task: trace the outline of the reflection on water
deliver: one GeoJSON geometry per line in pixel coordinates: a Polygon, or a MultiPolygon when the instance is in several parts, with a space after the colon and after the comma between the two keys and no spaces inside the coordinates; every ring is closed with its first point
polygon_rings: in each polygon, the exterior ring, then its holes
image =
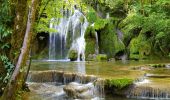
{"type": "Polygon", "coordinates": [[[82,74],[86,74],[85,66],[85,62],[78,62],[80,63],[76,63],[77,67],[77,69],[75,66],[75,71],[78,73],[82,74]]]}
{"type": "Polygon", "coordinates": [[[120,78],[124,77],[135,78],[144,74],[142,71],[136,70],[131,70],[133,66],[142,66],[147,64],[162,63],[168,63],[170,62],[169,60],[159,61],[161,60],[151,61],[131,61],[123,62],[119,61],[113,62],[70,62],[66,60],[66,61],[61,60],[59,61],[33,61],[31,66],[31,70],[54,70],[70,72],[85,74],[96,75],[102,77],[122,77],[120,78]]]}
{"type": "MultiPolygon", "coordinates": [[[[123,62],[119,61],[113,62],[72,62],[60,60],[61,61],[33,61],[31,66],[31,70],[34,71],[53,70],[69,72],[84,74],[96,75],[97,76],[107,78],[131,78],[135,79],[140,77],[143,76],[146,72],[153,73],[166,74],[163,72],[169,73],[170,70],[166,71],[168,70],[159,69],[159,70],[157,69],[149,71],[135,70],[131,69],[135,66],[144,66],[148,64],[168,63],[170,63],[170,60],[166,60],[162,61],[158,60],[154,61],[131,61],[123,62]]],[[[150,86],[152,86],[152,88],[159,87],[159,89],[166,88],[168,87],[170,83],[168,78],[164,79],[153,79],[149,78],[149,80],[147,79],[141,82],[138,82],[138,85],[142,85],[145,89],[145,85],[150,86]],[[164,82],[167,84],[163,86],[161,86],[162,82],[164,82]]],[[[105,100],[143,100],[143,99],[136,98],[138,99],[130,99],[123,97],[118,97],[108,96],[109,95],[105,96],[105,100]]],[[[146,98],[145,100],[147,100],[146,98]]],[[[150,87],[149,88],[150,90],[150,87]]],[[[143,91],[143,88],[142,89],[143,91]]]]}

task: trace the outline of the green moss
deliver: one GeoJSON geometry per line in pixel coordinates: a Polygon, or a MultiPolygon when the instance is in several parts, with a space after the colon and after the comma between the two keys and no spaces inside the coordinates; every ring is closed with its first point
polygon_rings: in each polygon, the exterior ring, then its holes
{"type": "Polygon", "coordinates": [[[48,48],[44,48],[41,52],[37,52],[33,57],[32,55],[32,59],[43,59],[48,57],[48,48]]]}
{"type": "Polygon", "coordinates": [[[124,43],[119,40],[115,29],[114,21],[110,20],[110,22],[106,25],[104,29],[102,29],[99,35],[100,35],[99,42],[100,52],[103,53],[107,54],[108,57],[111,58],[115,56],[116,54],[117,53],[121,51],[125,51],[125,47],[124,43]]]}
{"type": "Polygon", "coordinates": [[[91,54],[95,54],[95,47],[96,43],[95,39],[91,38],[90,39],[86,39],[86,46],[85,51],[86,59],[88,55],[91,54]]]}
{"type": "Polygon", "coordinates": [[[90,26],[88,27],[87,27],[85,35],[85,39],[91,38],[95,38],[95,31],[94,27],[90,26]]]}
{"type": "Polygon", "coordinates": [[[107,55],[103,54],[99,54],[96,56],[96,60],[99,61],[107,61],[107,55]]]}
{"type": "Polygon", "coordinates": [[[140,56],[139,58],[139,54],[134,54],[130,53],[130,59],[133,60],[139,60],[140,56]]]}
{"type": "MultiPolygon", "coordinates": [[[[95,49],[96,43],[95,32],[94,27],[90,26],[89,26],[86,31],[85,36],[86,46],[85,50],[85,54],[86,58],[88,57],[89,54],[95,54],[95,49]]],[[[86,59],[86,60],[87,60],[87,59],[86,59]]]]}
{"type": "Polygon", "coordinates": [[[107,86],[111,88],[114,87],[118,89],[122,89],[127,87],[133,84],[133,79],[123,78],[119,78],[121,79],[106,79],[105,84],[107,86]]]}
{"type": "Polygon", "coordinates": [[[76,53],[78,52],[74,50],[70,50],[69,53],[68,58],[72,61],[73,61],[77,60],[78,54],[76,53]]]}
{"type": "Polygon", "coordinates": [[[152,64],[151,67],[158,68],[165,68],[166,67],[165,64],[152,64]]]}
{"type": "Polygon", "coordinates": [[[92,23],[96,21],[97,17],[96,12],[92,9],[91,8],[89,12],[88,12],[86,16],[88,21],[88,22],[92,23]]]}
{"type": "Polygon", "coordinates": [[[146,36],[142,34],[141,34],[137,37],[132,39],[129,46],[130,50],[130,59],[143,59],[147,58],[147,55],[148,57],[151,53],[151,45],[149,40],[147,40],[146,36]]]}
{"type": "Polygon", "coordinates": [[[97,19],[94,25],[94,29],[99,30],[104,28],[106,24],[110,23],[109,22],[109,20],[107,19],[97,19]]]}

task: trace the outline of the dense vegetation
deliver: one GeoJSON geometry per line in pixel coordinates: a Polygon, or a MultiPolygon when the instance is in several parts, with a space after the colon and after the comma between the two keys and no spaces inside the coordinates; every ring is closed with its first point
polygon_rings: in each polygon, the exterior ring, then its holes
{"type": "MultiPolygon", "coordinates": [[[[75,4],[83,12],[87,19],[90,24],[86,32],[85,38],[87,43],[86,46],[86,57],[90,54],[95,54],[94,46],[95,48],[95,32],[97,32],[99,39],[99,53],[107,54],[108,58],[113,58],[120,59],[120,56],[127,55],[128,59],[133,59],[137,60],[142,59],[153,59],[162,57],[166,58],[170,56],[170,4],[169,0],[75,0],[67,0],[69,1],[61,0],[40,0],[40,3],[38,4],[36,16],[31,29],[33,30],[32,35],[34,41],[37,34],[38,33],[44,32],[48,33],[56,30],[48,28],[52,18],[61,18],[63,14],[68,8],[70,11],[75,4]]],[[[19,4],[13,0],[1,0],[0,3],[0,93],[1,95],[8,81],[9,81],[18,59],[24,38],[26,28],[28,11],[31,0],[23,1],[19,4]],[[20,12],[21,19],[18,21],[16,20],[20,18],[16,15],[20,12]]],[[[124,87],[124,84],[119,86],[118,81],[110,81],[120,88],[124,87]]]]}
{"type": "Polygon", "coordinates": [[[170,13],[169,11],[170,7],[170,4],[168,0],[143,0],[139,1],[131,0],[126,2],[123,0],[108,0],[91,1],[85,0],[86,4],[92,6],[94,10],[89,12],[87,17],[90,23],[95,23],[94,28],[98,33],[100,37],[100,50],[101,54],[103,52],[107,54],[111,57],[115,57],[116,56],[121,54],[119,53],[127,53],[130,59],[143,59],[161,56],[168,57],[170,48],[169,45],[169,35],[170,27],[169,29],[170,21],[169,17],[170,13]],[[118,36],[119,32],[116,30],[120,30],[120,31],[123,35],[123,39],[119,40],[120,37],[118,36]],[[110,13],[110,15],[109,19],[106,19],[106,14],[110,13]]]}

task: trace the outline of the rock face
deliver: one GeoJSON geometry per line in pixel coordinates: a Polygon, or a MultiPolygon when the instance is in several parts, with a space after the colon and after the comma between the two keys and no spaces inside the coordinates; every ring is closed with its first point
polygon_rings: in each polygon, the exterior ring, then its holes
{"type": "Polygon", "coordinates": [[[93,91],[94,91],[94,87],[93,83],[84,84],[80,84],[75,82],[72,82],[70,83],[64,87],[64,91],[66,92],[67,96],[72,98],[75,99],[90,99],[94,98],[93,91]]]}

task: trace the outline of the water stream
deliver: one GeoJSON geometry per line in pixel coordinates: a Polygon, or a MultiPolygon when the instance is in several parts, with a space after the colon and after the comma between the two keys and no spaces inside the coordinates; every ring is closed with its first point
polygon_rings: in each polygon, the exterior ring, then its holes
{"type": "Polygon", "coordinates": [[[66,59],[67,59],[67,57],[69,50],[74,50],[77,52],[78,56],[77,61],[83,60],[84,62],[85,58],[85,53],[84,55],[85,49],[85,45],[86,45],[84,37],[85,32],[87,27],[88,27],[88,23],[86,18],[79,10],[75,9],[73,15],[69,13],[63,16],[63,18],[58,19],[54,19],[54,17],[51,21],[50,26],[51,29],[55,29],[57,32],[50,33],[49,42],[49,60],[66,59]]]}
{"type": "MultiPolygon", "coordinates": [[[[40,100],[69,100],[68,95],[69,91],[66,96],[66,94],[63,90],[63,87],[64,88],[70,84],[75,85],[80,88],[77,89],[84,89],[84,87],[87,87],[91,90],[89,90],[83,94],[83,96],[88,94],[89,93],[93,93],[94,94],[90,96],[92,96],[94,100],[99,100],[103,99],[108,100],[143,100],[154,99],[161,100],[159,99],[166,100],[164,99],[169,100],[170,80],[169,78],[151,78],[146,76],[142,78],[135,82],[135,86],[131,88],[130,92],[127,96],[128,98],[124,97],[120,97],[107,95],[104,95],[105,93],[103,89],[103,83],[101,82],[94,86],[91,84],[98,78],[96,77],[109,78],[124,78],[129,77],[127,78],[137,79],[142,76],[145,75],[145,72],[141,70],[133,70],[133,66],[138,66],[140,68],[146,70],[142,67],[147,64],[162,63],[169,63],[170,61],[166,60],[162,61],[133,61],[127,62],[125,63],[120,61],[118,62],[80,62],[56,61],[52,62],[46,61],[33,61],[31,68],[31,73],[29,74],[28,83],[32,90],[34,95],[30,96],[30,100],[34,100],[37,97],[45,98],[40,100]],[[164,82],[164,85],[160,85],[163,84],[160,82],[164,82]],[[74,83],[69,83],[71,82],[76,82],[74,83]]],[[[168,69],[166,69],[166,70],[168,75],[168,69]]]]}

